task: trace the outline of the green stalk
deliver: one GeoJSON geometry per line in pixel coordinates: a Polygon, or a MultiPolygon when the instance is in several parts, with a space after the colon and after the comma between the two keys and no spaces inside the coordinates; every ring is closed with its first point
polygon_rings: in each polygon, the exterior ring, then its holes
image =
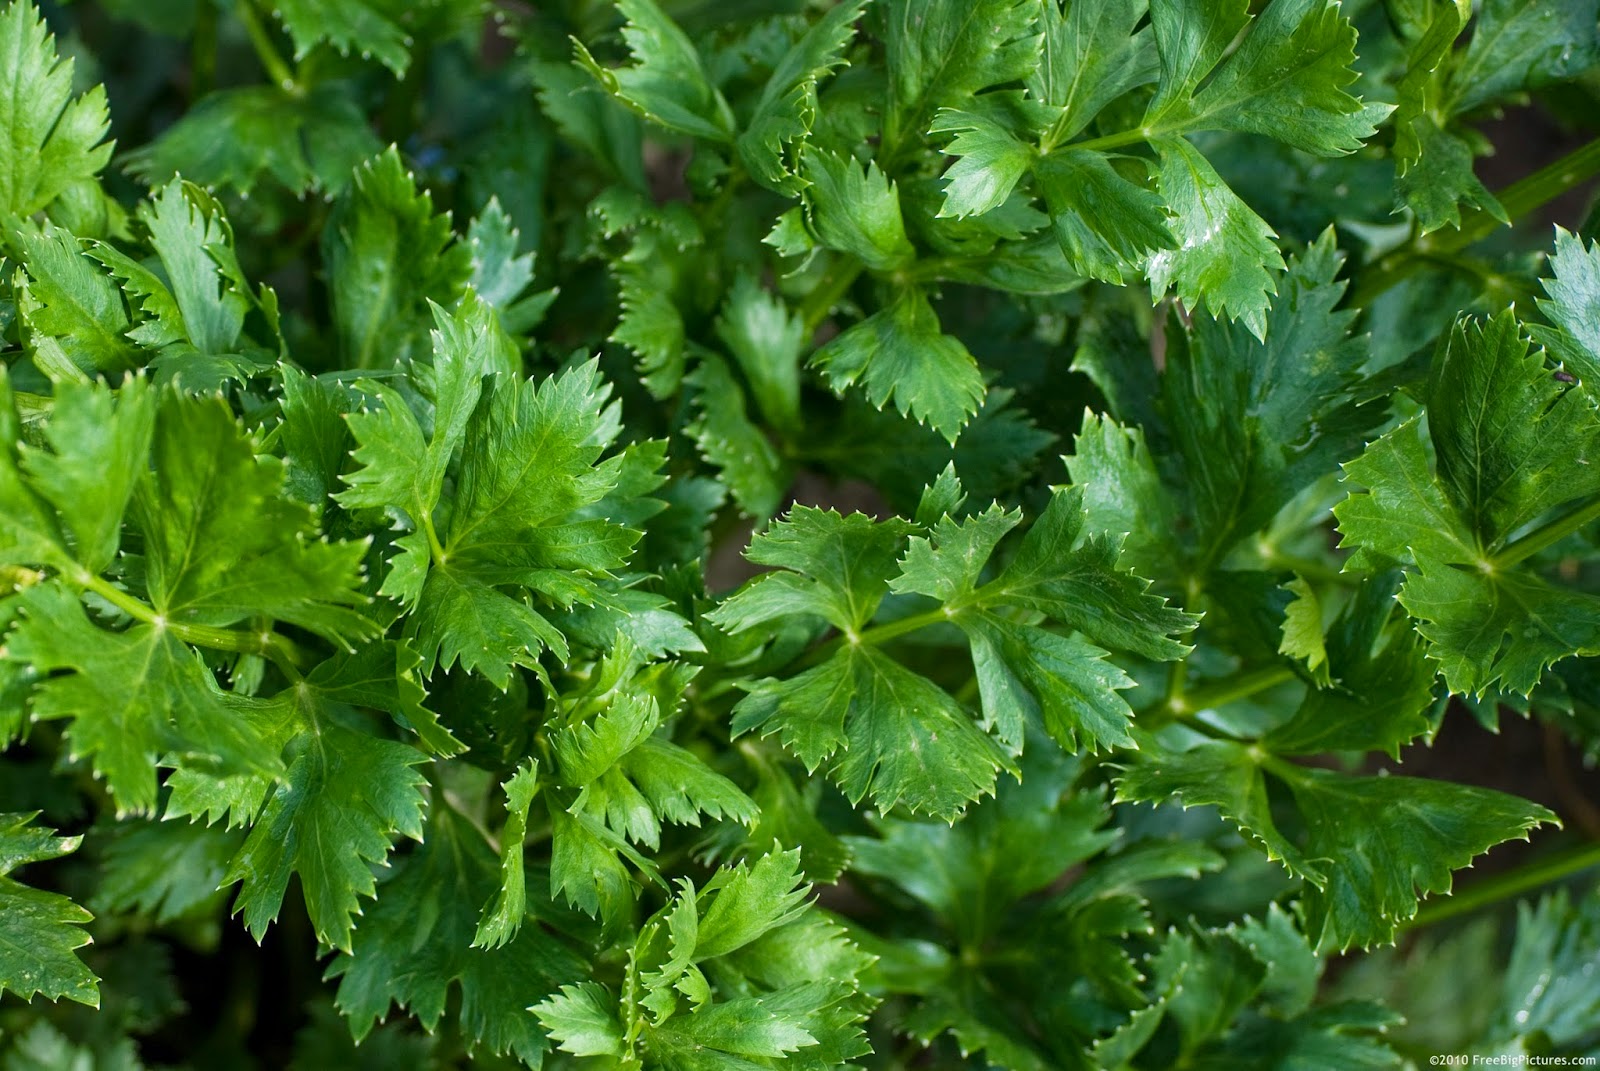
{"type": "MultiPolygon", "coordinates": [[[[1111,134],[1070,143],[1066,147],[1070,149],[1103,151],[1146,142],[1167,132],[1157,128],[1137,127],[1111,134]]],[[[1051,151],[1041,146],[1042,151],[1051,151]]]]}
{"type": "Polygon", "coordinates": [[[1194,711],[1213,709],[1248,698],[1295,679],[1295,674],[1289,667],[1279,665],[1265,667],[1243,673],[1193,690],[1182,698],[1183,709],[1194,711]]]}
{"type": "Polygon", "coordinates": [[[1477,911],[1547,885],[1555,883],[1600,865],[1600,841],[1584,844],[1525,866],[1490,877],[1467,888],[1464,892],[1426,903],[1412,918],[1401,925],[1400,932],[1414,930],[1477,911]]]}
{"type": "Polygon", "coordinates": [[[794,664],[794,671],[799,672],[812,668],[826,661],[846,645],[857,647],[875,647],[894,639],[936,624],[949,622],[959,615],[961,606],[943,607],[864,629],[858,633],[842,633],[813,649],[794,664]]]}
{"type": "Polygon", "coordinates": [[[866,266],[860,261],[851,258],[847,261],[839,261],[830,266],[818,287],[811,292],[800,309],[805,335],[810,337],[843,299],[864,271],[866,266]]]}
{"type": "Polygon", "coordinates": [[[216,83],[217,53],[217,11],[214,5],[208,2],[201,2],[196,7],[195,22],[191,52],[191,102],[203,97],[213,89],[216,83]]]}
{"type": "Polygon", "coordinates": [[[302,92],[288,64],[281,56],[269,33],[254,8],[252,0],[237,0],[233,9],[244,27],[257,56],[268,76],[278,87],[296,96],[302,92]]]}
{"type": "Polygon", "coordinates": [[[1491,559],[1493,566],[1502,569],[1514,565],[1544,550],[1596,520],[1600,518],[1600,495],[1572,510],[1549,521],[1510,543],[1491,559]]]}

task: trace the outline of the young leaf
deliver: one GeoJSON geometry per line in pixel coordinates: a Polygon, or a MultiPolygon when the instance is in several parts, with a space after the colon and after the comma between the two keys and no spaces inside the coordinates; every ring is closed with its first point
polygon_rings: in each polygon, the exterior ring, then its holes
{"type": "Polygon", "coordinates": [[[921,137],[938,109],[959,102],[984,89],[1026,77],[1038,62],[1041,39],[1037,25],[1040,5],[1033,0],[890,0],[886,5],[886,61],[890,88],[882,142],[891,152],[903,149],[908,139],[921,137]]]}
{"type": "Polygon", "coordinates": [[[1343,89],[1358,77],[1353,69],[1356,33],[1337,5],[1320,0],[1275,0],[1251,19],[1242,0],[1216,4],[1201,0],[1183,0],[1179,3],[1154,5],[1151,18],[1165,76],[1142,124],[1159,131],[1183,132],[1216,129],[1264,134],[1311,153],[1328,156],[1352,152],[1375,133],[1375,123],[1392,110],[1387,106],[1366,106],[1343,89]],[[1236,49],[1227,51],[1239,29],[1250,27],[1236,49]]]}
{"type": "Polygon", "coordinates": [[[353,184],[339,203],[322,238],[340,353],[345,368],[387,368],[417,354],[428,320],[428,301],[452,306],[471,275],[471,247],[453,239],[448,216],[434,215],[430,195],[419,191],[394,146],[357,169],[353,184]]]}
{"type": "Polygon", "coordinates": [[[1021,178],[1029,172],[1034,160],[1034,150],[993,119],[973,113],[944,109],[935,118],[929,133],[956,135],[943,151],[957,160],[945,173],[945,200],[939,215],[959,218],[982,215],[1004,204],[1021,178]]]}
{"type": "Polygon", "coordinates": [[[113,145],[102,141],[110,126],[104,88],[98,85],[79,96],[73,97],[74,61],[59,59],[55,41],[32,0],[11,0],[0,13],[0,68],[8,72],[9,90],[0,97],[0,143],[8,147],[0,166],[0,219],[7,228],[45,208],[76,184],[91,183],[110,159],[113,145]]]}
{"type": "Polygon", "coordinates": [[[582,43],[573,42],[578,62],[608,91],[639,114],[672,130],[716,141],[732,141],[735,123],[728,103],[707,78],[699,53],[688,37],[653,0],[616,0],[617,9],[627,21],[621,34],[634,62],[629,67],[609,68],[601,66],[582,43]]]}
{"type": "Polygon", "coordinates": [[[798,197],[804,186],[799,167],[801,149],[810,134],[818,106],[818,84],[835,69],[846,64],[845,54],[868,0],[847,0],[830,8],[782,58],[770,76],[736,145],[740,156],[756,181],[776,192],[798,197]]]}
{"type": "Polygon", "coordinates": [[[492,900],[484,905],[471,941],[474,948],[497,949],[515,939],[527,914],[524,849],[529,811],[537,789],[537,761],[529,760],[502,786],[506,799],[507,819],[501,833],[499,886],[492,900]]]}
{"type": "Polygon", "coordinates": [[[26,227],[14,234],[28,276],[17,292],[17,312],[36,365],[57,380],[80,378],[97,373],[114,374],[133,368],[137,351],[126,335],[131,325],[124,302],[111,280],[86,254],[75,236],[46,222],[38,232],[26,227]]]}
{"type": "Polygon", "coordinates": [[[1551,323],[1547,325],[1528,325],[1535,342],[1543,346],[1591,391],[1600,385],[1600,245],[1581,239],[1558,227],[1554,252],[1549,261],[1553,277],[1541,281],[1547,297],[1539,299],[1538,307],[1551,323]]]}
{"type": "Polygon", "coordinates": [[[818,237],[824,246],[854,255],[875,271],[892,271],[908,264],[916,255],[906,235],[897,189],[873,161],[864,167],[851,158],[841,158],[823,150],[811,150],[804,155],[804,173],[809,186],[807,201],[818,237]]]}
{"type": "Polygon", "coordinates": [[[869,401],[879,409],[892,400],[896,408],[919,423],[926,423],[953,444],[963,427],[978,410],[984,394],[983,378],[975,360],[959,340],[942,332],[937,317],[923,292],[914,287],[903,290],[890,306],[844,332],[813,354],[812,361],[836,392],[860,382],[869,401]]]}

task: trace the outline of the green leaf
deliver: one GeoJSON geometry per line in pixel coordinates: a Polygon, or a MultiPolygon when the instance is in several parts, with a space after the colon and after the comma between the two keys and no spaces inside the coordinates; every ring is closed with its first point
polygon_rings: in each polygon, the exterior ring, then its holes
{"type": "Polygon", "coordinates": [[[500,379],[474,413],[466,428],[455,505],[444,544],[445,559],[494,579],[511,576],[536,589],[557,582],[559,569],[574,569],[601,576],[623,564],[637,534],[602,520],[570,520],[575,512],[598,503],[618,485],[622,458],[599,459],[620,433],[620,406],[611,400],[611,386],[602,379],[594,360],[542,381],[500,379]]]}
{"type": "Polygon", "coordinates": [[[521,599],[504,593],[450,567],[431,568],[407,627],[426,666],[433,670],[447,670],[459,662],[465,670],[481,673],[503,691],[509,685],[514,666],[538,667],[537,655],[547,647],[564,659],[567,654],[565,639],[549,620],[521,599]]]}
{"type": "Polygon", "coordinates": [[[619,304],[622,313],[609,339],[624,346],[638,358],[641,377],[653,396],[664,399],[676,394],[683,380],[686,363],[686,333],[682,315],[669,292],[657,286],[647,274],[636,270],[626,270],[620,273],[619,304]]]}
{"type": "Polygon", "coordinates": [[[921,137],[938,108],[961,104],[983,89],[1028,77],[1038,62],[1042,40],[1037,26],[1041,4],[1029,0],[888,0],[884,13],[886,60],[889,82],[888,108],[884,117],[883,144],[894,152],[906,147],[908,139],[921,137]]]}
{"type": "Polygon", "coordinates": [[[100,882],[90,903],[98,911],[108,913],[137,912],[162,925],[220,905],[222,882],[230,861],[240,848],[245,835],[237,831],[188,822],[137,822],[115,825],[108,830],[100,882]]]}
{"type": "Polygon", "coordinates": [[[1101,829],[1109,815],[1103,796],[1095,792],[1073,792],[1071,785],[1077,764],[1041,750],[1046,760],[1026,763],[1021,783],[1003,782],[995,798],[975,805],[957,825],[879,818],[875,837],[848,837],[853,871],[899,885],[940,917],[963,946],[991,940],[1027,896],[1051,884],[1073,866],[1103,851],[1118,839],[1117,831],[1101,829]]]}
{"type": "Polygon", "coordinates": [[[1118,800],[1164,802],[1177,799],[1186,807],[1212,805],[1291,872],[1307,881],[1304,904],[1308,932],[1320,953],[1391,941],[1398,926],[1414,916],[1421,896],[1449,892],[1452,873],[1493,845],[1518,837],[1555,816],[1545,809],[1501,793],[1448,782],[1406,777],[1352,777],[1284,762],[1251,745],[1211,741],[1179,752],[1142,738],[1138,760],[1118,778],[1118,800]],[[1267,774],[1289,791],[1305,827],[1303,848],[1283,834],[1268,804],[1267,774]]]}
{"type": "Polygon", "coordinates": [[[1307,928],[1321,952],[1391,941],[1395,925],[1415,915],[1418,896],[1449,892],[1452,872],[1494,844],[1516,837],[1526,838],[1527,831],[1556,818],[1546,809],[1500,793],[1448,782],[1398,777],[1344,778],[1330,772],[1305,769],[1291,789],[1311,833],[1308,848],[1315,858],[1328,860],[1328,885],[1307,898],[1307,928]]]}
{"type": "Polygon", "coordinates": [[[426,695],[417,674],[422,658],[403,641],[380,640],[365,645],[357,651],[336,655],[328,659],[307,675],[306,681],[328,701],[383,711],[390,714],[401,728],[412,731],[430,753],[446,759],[467,749],[440,722],[437,714],[423,705],[426,695]]]}
{"type": "Polygon", "coordinates": [[[1035,721],[1068,752],[1095,751],[1133,744],[1127,729],[1134,713],[1118,692],[1133,687],[1134,681],[1109,661],[1107,652],[1075,636],[1064,636],[984,610],[964,614],[958,623],[970,642],[986,723],[1013,752],[1022,748],[1026,723],[1035,721]]]}
{"type": "Polygon", "coordinates": [[[574,41],[577,61],[609,92],[639,114],[667,128],[701,138],[724,142],[733,140],[735,124],[729,104],[708,79],[699,54],[691,40],[653,0],[616,0],[617,9],[627,21],[621,35],[634,63],[617,69],[601,66],[582,43],[574,41]]]}
{"type": "Polygon", "coordinates": [[[1600,597],[1553,586],[1537,576],[1511,572],[1487,573],[1424,561],[1406,582],[1400,598],[1407,611],[1419,621],[1418,630],[1429,642],[1429,656],[1435,661],[1453,693],[1483,695],[1494,687],[1526,696],[1540,680],[1545,669],[1563,658],[1600,654],[1600,597]]]}
{"type": "MultiPolygon", "coordinates": [[[[362,910],[360,899],[376,895],[372,864],[381,864],[391,851],[391,837],[397,834],[422,840],[425,779],[415,770],[427,757],[409,746],[378,738],[359,725],[346,724],[339,710],[327,706],[315,692],[297,688],[278,700],[293,709],[302,731],[291,739],[284,754],[288,765],[283,781],[272,792],[239,853],[230,864],[224,882],[243,882],[234,910],[257,940],[279,913],[291,873],[297,875],[313,927],[321,942],[348,953],[352,947],[353,916],[362,910]]],[[[461,905],[470,914],[476,902],[461,905]]]]}
{"type": "Polygon", "coordinates": [[[1074,442],[1074,454],[1065,460],[1073,485],[1082,488],[1087,530],[1123,540],[1119,562],[1144,576],[1157,575],[1178,554],[1172,537],[1176,526],[1173,501],[1164,487],[1142,432],[1137,427],[1123,428],[1108,416],[1087,412],[1074,442]]]}
{"type": "Polygon", "coordinates": [[[806,201],[818,238],[824,246],[856,256],[874,271],[895,271],[916,258],[906,233],[897,189],[873,160],[863,166],[851,157],[838,157],[824,150],[811,149],[803,157],[804,175],[809,185],[806,201]]]}
{"type": "Polygon", "coordinates": [[[1201,0],[1155,5],[1151,18],[1164,72],[1159,88],[1142,125],[1160,132],[1227,130],[1264,134],[1313,154],[1331,156],[1352,152],[1375,133],[1375,124],[1391,110],[1387,105],[1365,106],[1344,89],[1358,78],[1354,69],[1356,32],[1337,5],[1318,0],[1275,0],[1251,19],[1242,0],[1216,4],[1201,0]],[[1249,28],[1238,47],[1228,51],[1240,29],[1249,28]]]}
{"type": "Polygon", "coordinates": [[[144,381],[133,379],[115,393],[102,384],[63,383],[56,386],[54,410],[45,430],[44,448],[22,446],[22,466],[34,491],[55,509],[62,531],[69,535],[71,558],[89,573],[100,573],[114,561],[119,548],[124,513],[149,455],[157,398],[144,381]]]}
{"type": "Polygon", "coordinates": [[[1159,138],[1152,141],[1160,157],[1157,186],[1172,215],[1170,225],[1176,245],[1153,253],[1146,268],[1156,298],[1172,287],[1190,309],[1204,307],[1213,317],[1242,320],[1259,339],[1265,336],[1272,295],[1277,292],[1276,275],[1286,267],[1276,244],[1277,234],[1225,184],[1205,158],[1184,138],[1159,138]]]}
{"type": "Polygon", "coordinates": [[[1034,150],[993,119],[975,113],[946,109],[938,113],[930,129],[930,134],[955,134],[954,139],[941,151],[957,160],[945,173],[945,199],[938,215],[959,218],[982,215],[1004,204],[1018,183],[1029,171],[1035,159],[1034,150]]]}
{"type": "Polygon", "coordinates": [[[623,1027],[616,1013],[615,999],[606,987],[596,982],[587,982],[562,986],[560,990],[532,1008],[543,1026],[562,1051],[581,1057],[623,1057],[628,1050],[623,1027]]]}
{"type": "Polygon", "coordinates": [[[1473,151],[1466,142],[1444,128],[1443,99],[1453,45],[1465,27],[1471,14],[1470,0],[1452,0],[1429,7],[1434,13],[1422,36],[1411,45],[1405,77],[1398,83],[1399,103],[1394,117],[1398,196],[1415,212],[1424,234],[1447,224],[1460,227],[1459,205],[1465,203],[1493,213],[1500,221],[1510,223],[1502,207],[1473,174],[1473,151]]]}
{"type": "Polygon", "coordinates": [[[11,89],[0,98],[0,142],[8,147],[0,167],[0,216],[9,228],[16,219],[29,217],[44,209],[76,183],[92,182],[111,157],[113,145],[103,141],[110,125],[104,88],[98,85],[74,98],[74,61],[59,59],[55,42],[32,0],[12,0],[0,14],[0,68],[7,72],[11,89]]]}
{"type": "Polygon", "coordinates": [[[283,496],[284,466],[274,458],[256,457],[254,444],[220,397],[191,399],[170,391],[161,400],[151,452],[152,467],[141,480],[133,501],[132,517],[145,539],[145,581],[153,608],[168,621],[227,627],[259,616],[292,623],[348,647],[356,640],[374,635],[379,628],[357,609],[369,601],[359,590],[364,543],[319,541],[311,508],[283,496]]]}
{"type": "Polygon", "coordinates": [[[0,992],[8,990],[25,1001],[39,994],[55,1002],[63,997],[98,1009],[101,1003],[97,977],[72,953],[90,942],[89,934],[82,927],[94,917],[65,896],[28,887],[9,876],[18,866],[58,858],[77,850],[82,837],[57,838],[51,831],[31,826],[36,814],[0,814],[0,992]]]}
{"type": "Polygon", "coordinates": [[[1595,986],[1590,965],[1600,947],[1600,901],[1591,895],[1572,900],[1564,889],[1544,897],[1537,905],[1519,904],[1516,940],[1501,980],[1501,998],[1496,1015],[1483,1031],[1483,1040],[1499,1043],[1501,1051],[1549,1045],[1560,1051],[1586,1047],[1591,1055],[1594,1046],[1592,1024],[1600,1010],[1600,991],[1595,986]]]}
{"type": "Polygon", "coordinates": [[[1074,273],[1120,285],[1126,275],[1139,271],[1152,253],[1175,245],[1164,204],[1156,194],[1119,173],[1105,153],[1068,148],[1043,157],[1035,167],[1038,181],[1053,222],[1054,233],[1074,273]]]}
{"type": "MultiPolygon", "coordinates": [[[[1311,677],[1317,688],[1309,691],[1292,718],[1271,730],[1264,739],[1279,754],[1309,755],[1335,751],[1382,751],[1397,759],[1401,748],[1433,728],[1428,714],[1433,705],[1434,667],[1423,658],[1423,643],[1402,616],[1391,622],[1399,574],[1392,570],[1369,577],[1323,635],[1320,620],[1306,622],[1306,630],[1315,629],[1316,645],[1325,659],[1311,677]]],[[[1285,641],[1298,608],[1304,600],[1303,596],[1289,606],[1285,624],[1285,641]]],[[[1309,585],[1297,580],[1290,587],[1310,592],[1309,585]]]]}
{"type": "MultiPolygon", "coordinates": [[[[254,303],[233,253],[233,236],[219,204],[201,189],[176,178],[139,208],[139,216],[150,232],[151,243],[161,261],[167,283],[150,279],[150,285],[130,283],[130,288],[150,293],[144,306],[158,321],[157,325],[140,325],[133,336],[154,346],[182,339],[204,355],[232,354],[237,349],[245,315],[254,303]]],[[[121,276],[124,271],[117,260],[107,259],[108,267],[121,276]]]]}
{"type": "Polygon", "coordinates": [[[472,252],[473,269],[470,284],[474,293],[497,312],[501,325],[509,335],[521,334],[538,325],[557,294],[552,290],[524,296],[534,279],[535,253],[517,254],[521,235],[495,196],[472,221],[466,237],[472,252]]]}
{"type": "Polygon", "coordinates": [[[925,422],[952,444],[979,407],[985,393],[983,378],[974,358],[957,338],[942,332],[936,315],[921,289],[903,289],[890,306],[844,332],[813,354],[812,362],[837,392],[861,382],[868,400],[879,409],[892,400],[897,409],[921,424],[925,422]]]}
{"type": "Polygon", "coordinates": [[[1320,687],[1326,687],[1329,683],[1328,656],[1324,637],[1322,608],[1316,590],[1301,577],[1297,577],[1283,586],[1295,596],[1286,608],[1279,653],[1304,662],[1306,668],[1320,687]]]}
{"type": "Polygon", "coordinates": [[[44,677],[32,696],[32,715],[43,720],[72,719],[65,736],[73,754],[88,757],[112,795],[119,813],[151,813],[158,803],[157,760],[170,752],[245,770],[272,772],[277,766],[275,754],[258,750],[260,742],[241,720],[240,701],[223,695],[196,653],[175,638],[170,630],[154,624],[137,624],[122,632],[111,632],[93,625],[75,596],[56,583],[31,588],[22,603],[23,620],[6,641],[7,659],[31,666],[44,677]]]}
{"type": "Polygon", "coordinates": [[[323,249],[342,364],[350,368],[387,368],[417,354],[428,323],[428,301],[452,306],[471,275],[471,248],[453,239],[448,216],[434,215],[431,196],[418,190],[394,146],[357,168],[352,186],[338,204],[323,235],[323,249]]]}
{"type": "Polygon", "coordinates": [[[1044,513],[1035,521],[1010,562],[988,591],[990,597],[1042,612],[1072,628],[1082,630],[1097,642],[1134,652],[1158,661],[1183,657],[1190,649],[1171,637],[1192,630],[1197,618],[1167,605],[1166,600],[1147,591],[1148,582],[1115,568],[1120,548],[1110,538],[1084,532],[1085,515],[1081,488],[1057,489],[1044,513]]]}
{"type": "Polygon", "coordinates": [[[1439,127],[1425,116],[1412,125],[1420,146],[1418,161],[1406,169],[1396,182],[1397,195],[1415,214],[1422,232],[1429,233],[1445,226],[1460,227],[1460,206],[1464,204],[1483,211],[1505,223],[1510,222],[1504,208],[1474,174],[1472,149],[1459,137],[1439,127]]]}
{"type": "Polygon", "coordinates": [[[329,504],[329,496],[339,487],[339,476],[353,445],[347,413],[357,408],[352,391],[332,378],[312,377],[291,366],[284,366],[280,371],[282,398],[280,402],[281,422],[275,434],[286,461],[286,487],[295,497],[311,506],[320,516],[329,504]]]}
{"type": "Polygon", "coordinates": [[[788,466],[763,431],[752,422],[744,404],[741,389],[724,360],[709,353],[702,356],[699,365],[687,380],[696,390],[698,417],[686,430],[699,447],[702,456],[719,471],[735,502],[748,514],[755,517],[768,517],[777,511],[793,477],[788,466]]]}
{"type": "Polygon", "coordinates": [[[1491,546],[1547,510],[1600,490],[1600,471],[1586,459],[1600,450],[1600,421],[1585,389],[1568,389],[1547,371],[1541,354],[1531,351],[1513,314],[1507,310],[1486,323],[1458,322],[1436,356],[1429,391],[1429,424],[1440,482],[1470,528],[1491,546]]]}
{"type": "Polygon", "coordinates": [[[347,84],[324,81],[297,94],[275,86],[244,86],[211,92],[151,142],[134,150],[127,159],[130,171],[152,185],[162,185],[179,175],[207,189],[248,192],[271,180],[295,196],[308,192],[337,195],[347,189],[357,167],[383,150],[347,84]]]}
{"type": "Polygon", "coordinates": [[[611,928],[619,927],[633,907],[633,880],[619,858],[623,842],[594,819],[572,815],[558,807],[550,810],[552,842],[550,862],[550,897],[560,897],[591,916],[598,916],[611,928]]]}
{"type": "Polygon", "coordinates": [[[502,786],[506,801],[507,818],[500,837],[500,882],[492,900],[484,904],[471,943],[473,948],[498,949],[515,939],[527,915],[524,851],[529,811],[537,790],[537,761],[529,758],[502,786]]]}
{"type": "Polygon", "coordinates": [[[1340,546],[1357,548],[1348,565],[1351,569],[1380,563],[1385,559],[1407,563],[1425,558],[1447,564],[1476,563],[1481,555],[1475,535],[1467,529],[1433,476],[1419,421],[1413,417],[1371,444],[1361,456],[1343,466],[1347,479],[1368,489],[1363,493],[1353,493],[1334,509],[1344,538],[1340,546]]]}
{"type": "Polygon", "coordinates": [[[395,5],[378,0],[275,0],[274,11],[295,43],[295,60],[304,59],[315,46],[325,42],[332,45],[342,56],[358,51],[363,57],[374,56],[398,77],[404,74],[409,64],[411,39],[395,17],[395,5]]]}
{"type": "Polygon", "coordinates": [[[764,855],[751,865],[741,864],[719,870],[715,877],[701,891],[700,898],[709,904],[702,906],[692,952],[696,961],[725,956],[752,943],[767,933],[795,921],[809,908],[806,899],[810,891],[800,872],[800,852],[791,851],[764,855]]]}
{"type": "Polygon", "coordinates": [[[126,308],[115,284],[84,252],[78,238],[46,222],[38,232],[26,227],[13,234],[28,277],[17,293],[17,312],[35,363],[57,380],[83,378],[85,373],[119,373],[136,365],[136,349],[125,336],[131,325],[126,308]]]}
{"type": "Polygon", "coordinates": [[[336,1002],[360,1042],[394,1004],[414,1015],[429,1032],[436,1030],[448,1006],[458,1006],[462,1032],[471,1044],[537,1066],[548,1051],[548,1041],[526,1009],[554,991],[559,980],[577,975],[585,966],[558,938],[535,925],[489,950],[473,944],[479,906],[497,885],[495,858],[476,830],[447,806],[435,806],[423,845],[396,866],[394,875],[379,887],[376,902],[365,910],[350,946],[330,964],[326,977],[339,980],[336,1002]],[[459,1005],[450,991],[459,987],[459,1005]]]}
{"type": "Polygon", "coordinates": [[[1042,62],[1027,78],[1029,96],[1049,108],[1053,116],[1045,142],[1050,148],[1077,135],[1111,102],[1133,88],[1155,81],[1159,72],[1153,33],[1148,26],[1134,30],[1147,13],[1147,0],[1068,0],[1043,4],[1042,62]]]}
{"type": "Polygon", "coordinates": [[[1591,241],[1586,246],[1582,239],[1558,227],[1554,252],[1549,261],[1553,278],[1540,281],[1547,297],[1538,300],[1538,307],[1551,323],[1547,325],[1530,325],[1529,329],[1536,341],[1562,362],[1565,368],[1592,390],[1600,385],[1600,246],[1591,241]]]}
{"type": "Polygon", "coordinates": [[[1353,312],[1338,309],[1345,285],[1335,279],[1342,262],[1329,231],[1292,262],[1266,320],[1265,339],[1248,337],[1238,326],[1207,319],[1196,320],[1189,335],[1169,328],[1163,393],[1177,451],[1184,460],[1182,481],[1197,525],[1199,568],[1210,569],[1242,537],[1261,528],[1311,482],[1357,451],[1383,417],[1378,406],[1362,406],[1366,387],[1360,370],[1368,351],[1363,339],[1349,336],[1353,312]]]}
{"type": "Polygon", "coordinates": [[[741,274],[735,281],[716,327],[717,334],[748,384],[752,398],[765,421],[786,434],[796,432],[801,426],[800,397],[800,360],[807,341],[804,320],[791,312],[781,298],[764,290],[752,275],[741,274]]]}
{"type": "Polygon", "coordinates": [[[1532,0],[1485,0],[1480,6],[1471,40],[1449,83],[1448,108],[1453,114],[1466,111],[1516,91],[1531,89],[1575,78],[1600,62],[1600,41],[1593,30],[1600,17],[1600,4],[1593,0],[1551,6],[1532,0]]]}
{"type": "Polygon", "coordinates": [[[868,0],[847,0],[828,9],[784,55],[768,78],[751,116],[737,140],[737,152],[755,180],[770,189],[791,196],[799,196],[804,187],[799,161],[816,117],[818,85],[834,70],[846,64],[845,52],[855,36],[855,29],[868,0]]]}
{"type": "Polygon", "coordinates": [[[763,680],[735,707],[734,732],[783,732],[784,743],[812,768],[831,757],[829,771],[853,803],[869,795],[881,811],[903,803],[910,811],[952,820],[972,801],[993,791],[997,771],[1006,763],[1004,754],[991,738],[975,727],[966,712],[931,681],[906,669],[872,648],[849,646],[818,667],[788,681],[763,680]]]}
{"type": "Polygon", "coordinates": [[[795,572],[766,574],[744,587],[709,615],[714,624],[736,631],[788,614],[804,613],[820,615],[846,634],[858,632],[873,616],[888,589],[887,580],[911,527],[899,519],[879,524],[862,513],[844,514],[797,505],[785,519],[754,537],[745,555],[756,564],[784,568],[795,572]]]}

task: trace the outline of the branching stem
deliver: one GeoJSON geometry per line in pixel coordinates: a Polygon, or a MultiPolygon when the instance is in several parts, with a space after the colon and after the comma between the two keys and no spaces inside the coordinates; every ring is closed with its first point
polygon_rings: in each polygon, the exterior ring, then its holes
{"type": "Polygon", "coordinates": [[[289,638],[272,631],[251,632],[168,620],[149,605],[101,577],[90,574],[81,574],[73,578],[78,586],[99,596],[137,620],[164,629],[183,643],[215,650],[266,656],[293,678],[299,678],[298,667],[307,664],[307,655],[289,638]]]}

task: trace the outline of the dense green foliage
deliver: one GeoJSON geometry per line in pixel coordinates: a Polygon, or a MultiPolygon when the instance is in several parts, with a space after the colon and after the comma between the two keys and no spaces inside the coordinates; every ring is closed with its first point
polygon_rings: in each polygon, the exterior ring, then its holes
{"type": "Polygon", "coordinates": [[[0,37],[0,1071],[141,1068],[1006,1068],[1391,1068],[1441,1053],[1600,1055],[1600,832],[1484,783],[1488,769],[1415,777],[1394,761],[1472,724],[1538,717],[1555,743],[1600,758],[1600,252],[1594,215],[1552,232],[1528,218],[1599,171],[1600,0],[381,0],[3,0],[0,37]],[[1496,114],[1528,103],[1577,147],[1497,193],[1477,175],[1496,114]],[[1526,852],[1452,901],[1457,873],[1502,841],[1533,839],[1526,852]],[[1527,892],[1519,918],[1487,908],[1527,892]]]}

